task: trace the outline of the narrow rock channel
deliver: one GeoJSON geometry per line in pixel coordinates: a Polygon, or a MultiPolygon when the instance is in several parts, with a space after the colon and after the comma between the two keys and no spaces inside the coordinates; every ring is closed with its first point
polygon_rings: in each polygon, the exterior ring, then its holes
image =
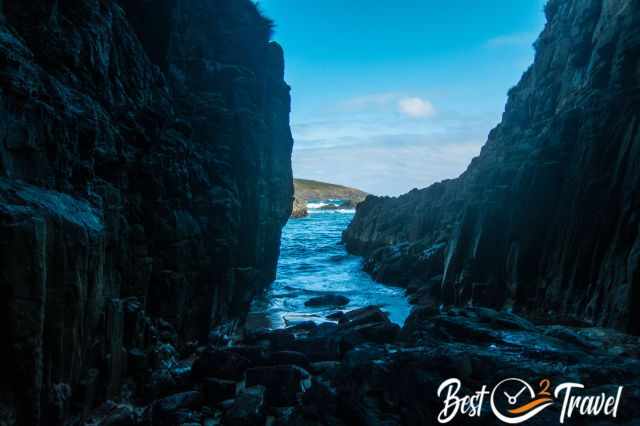
{"type": "Polygon", "coordinates": [[[347,253],[341,241],[342,232],[353,218],[353,210],[323,210],[311,209],[307,218],[291,219],[284,228],[276,280],[266,291],[255,299],[249,314],[248,328],[258,327],[279,328],[305,321],[323,322],[332,321],[328,316],[347,310],[351,310],[371,305],[377,305],[389,313],[390,320],[401,326],[409,313],[410,307],[403,289],[376,283],[369,275],[362,271],[362,258],[347,253]]]}

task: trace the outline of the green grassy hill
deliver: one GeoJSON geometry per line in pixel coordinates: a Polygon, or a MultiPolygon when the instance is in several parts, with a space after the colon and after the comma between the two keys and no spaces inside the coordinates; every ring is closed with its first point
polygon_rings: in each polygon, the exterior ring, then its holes
{"type": "Polygon", "coordinates": [[[311,180],[301,179],[294,179],[295,197],[300,200],[306,201],[336,199],[350,201],[354,204],[357,204],[364,200],[368,194],[360,190],[344,186],[311,180]]]}

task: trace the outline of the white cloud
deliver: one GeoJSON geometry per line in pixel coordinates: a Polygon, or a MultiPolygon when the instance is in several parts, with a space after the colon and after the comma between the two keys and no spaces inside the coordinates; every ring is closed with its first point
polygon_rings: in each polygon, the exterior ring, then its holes
{"type": "Polygon", "coordinates": [[[415,188],[423,188],[435,182],[455,177],[465,170],[471,159],[479,153],[482,144],[480,140],[472,141],[464,140],[443,143],[436,138],[417,135],[394,135],[374,138],[366,144],[339,146],[327,149],[310,149],[293,151],[294,176],[332,182],[359,188],[371,193],[381,195],[399,195],[415,188]]]}
{"type": "Polygon", "coordinates": [[[439,180],[456,177],[466,168],[473,156],[478,154],[489,130],[499,117],[463,115],[442,111],[434,119],[418,120],[403,117],[399,114],[386,117],[375,115],[368,117],[332,119],[301,123],[293,127],[295,138],[293,158],[294,176],[338,183],[360,188],[371,193],[383,195],[397,195],[408,191],[415,187],[422,188],[439,180]]]}
{"type": "Polygon", "coordinates": [[[385,113],[398,112],[406,117],[413,118],[423,118],[432,117],[436,112],[435,108],[430,101],[417,96],[410,96],[395,92],[385,92],[360,96],[345,100],[338,105],[339,112],[354,113],[377,112],[385,113]]]}
{"type": "Polygon", "coordinates": [[[314,116],[308,121],[294,122],[292,128],[295,140],[293,159],[294,176],[337,183],[360,188],[371,193],[383,195],[399,195],[415,187],[422,188],[440,180],[458,176],[478,153],[489,131],[499,119],[499,114],[475,114],[468,111],[462,113],[446,110],[436,110],[431,102],[421,96],[392,93],[381,93],[351,99],[340,104],[344,109],[335,108],[314,116]]]}
{"type": "Polygon", "coordinates": [[[418,97],[406,97],[408,98],[403,98],[398,101],[398,108],[401,113],[411,118],[426,118],[431,117],[435,115],[436,111],[433,105],[430,101],[422,99],[418,97]]]}

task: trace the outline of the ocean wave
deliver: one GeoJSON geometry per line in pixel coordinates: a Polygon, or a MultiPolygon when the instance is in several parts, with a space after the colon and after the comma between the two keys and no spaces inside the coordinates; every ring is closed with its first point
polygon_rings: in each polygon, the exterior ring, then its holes
{"type": "MultiPolygon", "coordinates": [[[[277,279],[265,293],[263,304],[254,301],[252,312],[254,318],[260,315],[267,319],[260,322],[261,326],[268,321],[270,327],[278,328],[301,321],[313,321],[317,323],[326,321],[326,315],[335,312],[335,308],[311,308],[304,305],[312,297],[330,294],[341,294],[351,299],[347,309],[353,309],[373,304],[378,305],[385,305],[392,321],[401,325],[409,313],[410,308],[403,289],[385,286],[374,282],[361,268],[362,258],[347,254],[341,240],[341,235],[353,216],[354,209],[344,210],[315,210],[309,209],[310,216],[304,221],[289,221],[283,230],[281,253],[278,264],[277,279]]],[[[331,204],[330,200],[312,200],[312,206],[331,204]]]]}
{"type": "Polygon", "coordinates": [[[341,214],[355,214],[355,209],[346,209],[326,210],[311,210],[311,209],[307,212],[310,214],[321,214],[319,213],[326,214],[336,213],[341,214]]]}
{"type": "Polygon", "coordinates": [[[308,203],[307,205],[308,209],[319,209],[325,206],[329,205],[329,203],[318,202],[316,203],[308,203]]]}

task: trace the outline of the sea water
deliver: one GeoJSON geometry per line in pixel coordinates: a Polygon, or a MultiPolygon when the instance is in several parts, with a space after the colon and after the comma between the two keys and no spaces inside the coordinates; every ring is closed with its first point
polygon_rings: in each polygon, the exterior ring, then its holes
{"type": "Polygon", "coordinates": [[[291,219],[283,229],[281,249],[277,272],[277,278],[269,288],[255,299],[249,314],[249,327],[259,327],[280,328],[303,321],[325,322],[326,316],[339,310],[346,311],[370,305],[377,305],[389,314],[390,319],[401,326],[409,313],[410,308],[403,289],[384,285],[373,281],[362,269],[362,258],[348,254],[341,242],[341,235],[352,219],[355,212],[351,210],[318,210],[328,202],[311,204],[312,208],[308,217],[299,219],[291,219]],[[326,294],[344,295],[351,300],[348,305],[340,308],[322,307],[314,308],[305,306],[305,302],[311,298],[326,294]]]}

